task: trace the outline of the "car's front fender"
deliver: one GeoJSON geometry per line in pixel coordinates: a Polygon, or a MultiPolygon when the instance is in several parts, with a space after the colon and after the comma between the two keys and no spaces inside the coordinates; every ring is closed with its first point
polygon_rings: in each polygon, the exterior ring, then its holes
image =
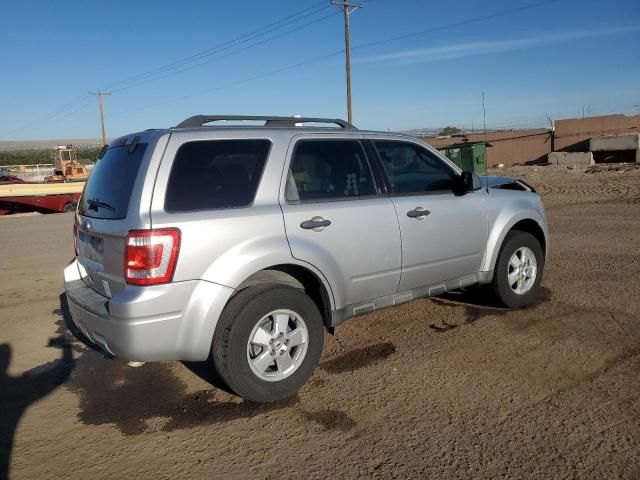
{"type": "MultiPolygon", "coordinates": [[[[549,237],[546,219],[544,216],[544,211],[536,206],[533,201],[526,199],[522,199],[511,202],[503,203],[495,214],[494,220],[491,222],[487,244],[486,254],[481,269],[483,271],[490,271],[494,270],[500,249],[507,234],[511,230],[520,222],[526,220],[532,220],[539,226],[544,236],[545,257],[548,253],[549,237]]],[[[532,193],[526,196],[533,195],[537,195],[532,193]]],[[[539,202],[539,198],[535,201],[539,202]]]]}

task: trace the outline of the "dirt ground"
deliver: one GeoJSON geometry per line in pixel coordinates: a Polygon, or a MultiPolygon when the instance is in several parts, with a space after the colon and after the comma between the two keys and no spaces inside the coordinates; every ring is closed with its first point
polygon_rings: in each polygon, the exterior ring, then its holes
{"type": "Polygon", "coordinates": [[[68,336],[63,319],[62,270],[72,257],[71,214],[0,219],[0,460],[9,458],[11,479],[66,478],[118,479],[207,478],[640,478],[640,168],[604,167],[591,172],[550,167],[516,167],[496,172],[523,177],[543,194],[551,227],[551,248],[540,297],[533,307],[516,312],[496,308],[478,291],[444,295],[350,320],[328,338],[321,366],[296,398],[282,404],[263,406],[247,403],[212,386],[206,366],[179,362],[148,364],[134,369],[74,342],[71,349],[61,347],[68,336]]]}

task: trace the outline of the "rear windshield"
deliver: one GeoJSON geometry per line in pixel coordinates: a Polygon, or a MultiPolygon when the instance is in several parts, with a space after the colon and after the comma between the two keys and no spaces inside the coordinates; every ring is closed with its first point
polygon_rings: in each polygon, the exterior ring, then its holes
{"type": "Polygon", "coordinates": [[[103,157],[96,162],[88,179],[78,206],[78,210],[81,215],[95,218],[110,219],[122,219],[126,218],[134,182],[147,146],[145,143],[139,143],[133,153],[129,153],[129,145],[113,147],[108,149],[103,157]]]}
{"type": "Polygon", "coordinates": [[[174,160],[168,182],[165,200],[165,210],[169,213],[249,206],[253,202],[271,144],[269,140],[216,140],[214,141],[196,141],[187,143],[180,147],[174,160]]]}

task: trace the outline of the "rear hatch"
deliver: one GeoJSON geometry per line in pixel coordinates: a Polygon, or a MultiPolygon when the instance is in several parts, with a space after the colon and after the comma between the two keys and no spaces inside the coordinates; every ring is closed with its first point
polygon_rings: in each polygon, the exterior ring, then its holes
{"type": "MultiPolygon", "coordinates": [[[[127,219],[129,214],[139,208],[132,199],[137,178],[144,173],[141,168],[148,147],[148,143],[139,143],[136,136],[132,143],[128,143],[126,139],[110,147],[96,163],[87,181],[78,205],[77,216],[77,259],[88,275],[83,279],[87,285],[105,297],[110,297],[124,288],[124,250],[127,233],[132,227],[132,221],[127,219]]],[[[141,228],[138,223],[134,228],[141,228]]]]}

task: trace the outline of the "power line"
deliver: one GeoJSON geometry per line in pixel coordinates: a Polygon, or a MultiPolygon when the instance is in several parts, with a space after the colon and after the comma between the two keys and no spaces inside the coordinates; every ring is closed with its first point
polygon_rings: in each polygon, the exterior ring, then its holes
{"type": "Polygon", "coordinates": [[[161,75],[119,88],[114,89],[114,91],[122,91],[162,79],[220,60],[280,38],[291,34],[327,19],[338,14],[338,12],[332,12],[332,13],[306,23],[296,27],[277,34],[267,38],[227,53],[196,64],[186,66],[180,70],[170,71],[162,75],[161,75]]]}
{"type": "Polygon", "coordinates": [[[143,79],[164,73],[229,49],[243,44],[272,32],[278,30],[312,16],[328,8],[324,1],[305,9],[264,26],[256,30],[242,35],[235,38],[178,60],[168,64],[107,85],[105,88],[112,88],[131,83],[138,82],[143,79]]]}
{"type": "Polygon", "coordinates": [[[9,131],[8,134],[13,134],[18,133],[30,128],[35,125],[42,123],[43,121],[48,122],[50,118],[58,116],[60,114],[73,108],[77,102],[83,99],[87,99],[84,94],[79,96],[72,99],[61,106],[53,110],[33,121],[16,129],[9,131]]]}
{"type": "MultiPolygon", "coordinates": [[[[442,25],[437,27],[361,44],[350,48],[353,50],[367,48],[404,39],[457,27],[519,12],[556,2],[560,0],[548,0],[540,2],[534,3],[515,8],[502,11],[487,15],[472,18],[462,21],[442,25]]],[[[148,109],[211,92],[228,88],[276,74],[320,61],[345,52],[345,50],[339,50],[330,53],[284,67],[216,87],[211,88],[165,101],[143,107],[116,113],[114,116],[133,111],[148,109]]],[[[236,51],[235,53],[251,48],[257,45],[252,45],[236,51]]],[[[314,23],[335,14],[332,14],[310,23],[314,23]]],[[[285,35],[291,31],[279,35],[281,36],[285,35]]],[[[266,43],[267,39],[261,42],[266,43]]]]}
{"type": "MultiPolygon", "coordinates": [[[[205,94],[239,85],[280,73],[313,63],[344,53],[344,49],[329,53],[274,70],[243,79],[219,86],[210,88],[164,101],[152,104],[139,108],[131,109],[121,112],[117,112],[114,116],[135,111],[144,110],[205,94]]],[[[515,9],[511,9],[484,16],[477,17],[458,22],[443,25],[426,30],[411,33],[400,36],[362,44],[355,47],[351,47],[352,50],[371,47],[385,43],[389,43],[404,38],[426,34],[476,22],[484,21],[488,19],[519,12],[524,10],[559,1],[560,0],[545,0],[547,1],[530,4],[515,9]]]]}
{"type": "Polygon", "coordinates": [[[137,111],[146,110],[160,106],[191,98],[216,91],[234,87],[245,83],[273,75],[321,61],[334,56],[344,53],[344,50],[339,50],[307,60],[250,77],[218,86],[174,98],[160,102],[133,109],[117,112],[110,116],[118,116],[137,111]]]}
{"type": "Polygon", "coordinates": [[[72,101],[67,103],[65,108],[58,109],[58,111],[46,117],[41,117],[37,120],[18,129],[10,132],[7,134],[14,134],[18,133],[48,124],[52,121],[56,120],[58,121],[74,114],[81,110],[85,109],[90,103],[90,102],[85,93],[82,97],[78,97],[72,101]]]}
{"type": "Polygon", "coordinates": [[[354,50],[370,47],[399,40],[436,32],[469,24],[515,13],[545,5],[558,2],[560,0],[546,0],[539,2],[530,4],[520,7],[506,10],[483,16],[473,18],[428,29],[379,40],[358,45],[351,48],[354,50]]]}
{"type": "MultiPolygon", "coordinates": [[[[175,68],[187,63],[232,47],[292,24],[316,14],[330,6],[323,0],[292,14],[228,41],[184,58],[164,66],[119,81],[113,82],[107,86],[123,85],[166,71],[171,68],[175,68]]],[[[37,119],[7,133],[16,134],[50,122],[55,119],[64,118],[85,108],[88,104],[86,94],[81,94],[37,119]]]]}

